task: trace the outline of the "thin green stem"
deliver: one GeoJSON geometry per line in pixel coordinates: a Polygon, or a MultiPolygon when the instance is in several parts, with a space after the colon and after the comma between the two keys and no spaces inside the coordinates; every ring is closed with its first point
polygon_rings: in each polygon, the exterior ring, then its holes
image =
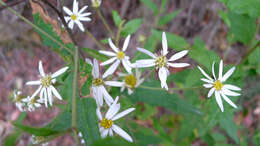
{"type": "Polygon", "coordinates": [[[117,32],[116,41],[116,45],[118,48],[120,37],[120,35],[122,31],[125,21],[124,19],[120,24],[117,32]]]}
{"type": "MultiPolygon", "coordinates": [[[[202,88],[203,87],[197,86],[199,87],[189,87],[175,88],[170,88],[168,89],[172,91],[185,90],[190,90],[202,88]]],[[[157,90],[161,90],[165,91],[166,90],[162,88],[152,87],[141,85],[139,87],[144,89],[157,90]]]]}
{"type": "Polygon", "coordinates": [[[93,34],[86,29],[87,30],[85,30],[88,36],[90,36],[90,37],[96,44],[99,48],[104,50],[106,48],[101,44],[100,44],[98,40],[93,36],[93,34]]]}
{"type": "MultiPolygon", "coordinates": [[[[72,128],[75,129],[77,128],[77,99],[78,83],[78,69],[79,61],[78,63],[79,57],[78,49],[77,47],[75,48],[74,63],[73,85],[72,102],[72,128]]],[[[76,130],[72,130],[74,131],[74,135],[77,145],[79,145],[79,141],[78,137],[77,132],[76,130]]]]}
{"type": "Polygon", "coordinates": [[[99,8],[100,7],[96,8],[96,10],[98,14],[101,19],[101,20],[105,26],[107,30],[110,34],[112,38],[113,39],[114,39],[114,35],[112,30],[109,26],[107,22],[103,16],[99,8]]]}
{"type": "Polygon", "coordinates": [[[254,52],[255,49],[260,46],[260,41],[259,41],[255,44],[257,45],[255,45],[247,51],[245,55],[243,57],[240,63],[240,64],[245,62],[249,55],[253,52],[254,52]]]}
{"type": "MultiPolygon", "coordinates": [[[[71,50],[63,44],[50,35],[39,27],[34,24],[31,22],[29,20],[18,13],[13,9],[10,7],[6,8],[12,13],[16,15],[16,16],[20,18],[28,24],[30,25],[41,33],[43,34],[50,39],[56,43],[63,48],[67,50],[67,51],[73,55],[74,55],[73,51],[71,50]]],[[[0,0],[0,4],[4,6],[8,6],[1,0],[0,0]]]]}

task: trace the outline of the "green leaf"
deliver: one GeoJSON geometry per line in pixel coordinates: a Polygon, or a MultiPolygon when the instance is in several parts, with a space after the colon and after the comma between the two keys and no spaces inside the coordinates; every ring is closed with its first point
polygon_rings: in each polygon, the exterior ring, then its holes
{"type": "Polygon", "coordinates": [[[113,20],[116,26],[119,27],[122,21],[122,18],[121,20],[120,16],[117,11],[113,10],[112,11],[113,20]]]}
{"type": "Polygon", "coordinates": [[[141,0],[142,4],[143,2],[145,6],[151,10],[154,14],[158,13],[158,8],[157,4],[156,4],[150,0],[141,0]]]}
{"type": "Polygon", "coordinates": [[[198,62],[200,66],[202,65],[208,69],[210,72],[211,70],[211,66],[214,61],[217,62],[219,62],[219,57],[214,51],[210,50],[207,49],[203,41],[198,38],[195,38],[193,46],[190,52],[189,51],[189,56],[197,62],[198,62]]]}
{"type": "Polygon", "coordinates": [[[237,127],[235,123],[234,122],[233,117],[232,115],[228,115],[222,114],[222,115],[219,122],[220,122],[220,127],[227,132],[228,135],[238,144],[239,144],[239,139],[237,133],[237,127]]]}
{"type": "Polygon", "coordinates": [[[96,58],[97,60],[104,61],[108,59],[108,57],[104,55],[99,53],[97,50],[88,48],[82,48],[82,49],[88,56],[92,58],[96,58]]]}
{"type": "Polygon", "coordinates": [[[133,94],[129,96],[128,96],[134,103],[139,102],[143,102],[149,104],[153,106],[159,106],[167,108],[173,111],[173,112],[182,113],[193,113],[199,115],[201,114],[200,110],[194,107],[190,104],[184,100],[180,98],[175,94],[170,94],[165,91],[161,90],[155,90],[154,88],[158,89],[162,88],[158,85],[160,85],[160,82],[158,81],[154,81],[150,82],[147,82],[143,84],[146,87],[150,87],[148,88],[142,89],[141,87],[137,88],[133,94]]]}
{"type": "Polygon", "coordinates": [[[86,96],[90,94],[90,89],[92,85],[92,76],[90,79],[89,77],[83,85],[81,89],[81,92],[83,96],[86,96]]]}
{"type": "Polygon", "coordinates": [[[158,25],[163,26],[161,25],[165,25],[172,21],[181,11],[182,10],[179,10],[172,12],[168,14],[166,14],[166,15],[161,17],[158,22],[158,25]]]}
{"type": "Polygon", "coordinates": [[[3,141],[3,146],[16,146],[17,141],[18,141],[20,136],[23,134],[21,130],[17,129],[19,130],[17,130],[13,133],[5,137],[3,141]]]}
{"type": "Polygon", "coordinates": [[[51,122],[47,124],[44,128],[46,128],[58,131],[65,131],[71,127],[71,113],[67,111],[65,111],[63,112],[54,118],[51,122]]]}
{"type": "Polygon", "coordinates": [[[143,21],[142,19],[138,18],[136,19],[134,19],[127,22],[124,26],[121,33],[123,34],[121,35],[125,37],[129,34],[133,34],[134,33],[138,30],[141,25],[143,21]]]}
{"type": "Polygon", "coordinates": [[[107,137],[107,138],[97,141],[90,146],[136,146],[135,144],[127,142],[127,141],[121,138],[115,137],[107,137]]]}
{"type": "MultiPolygon", "coordinates": [[[[167,41],[169,48],[176,49],[174,50],[180,51],[185,49],[189,49],[189,45],[186,40],[182,37],[175,35],[176,34],[166,32],[167,37],[167,41]]],[[[162,33],[164,32],[156,30],[152,30],[152,34],[153,33],[156,35],[157,39],[162,40],[162,33]]]]}
{"type": "Polygon", "coordinates": [[[227,0],[227,3],[226,4],[229,10],[235,12],[239,14],[247,14],[252,17],[256,17],[260,16],[260,0],[227,0]]]}
{"type": "Polygon", "coordinates": [[[228,27],[231,27],[231,23],[228,17],[228,14],[225,12],[221,10],[219,10],[218,13],[221,18],[225,23],[228,27]]]}
{"type": "Polygon", "coordinates": [[[86,143],[86,145],[90,145],[94,143],[93,142],[100,139],[100,135],[98,125],[98,120],[96,114],[96,103],[94,99],[92,98],[78,98],[77,103],[78,107],[77,105],[78,120],[77,118],[78,127],[81,132],[86,143]]]}
{"type": "Polygon", "coordinates": [[[145,146],[158,144],[162,142],[162,140],[159,136],[159,135],[154,134],[153,130],[147,128],[137,127],[137,132],[134,133],[135,139],[136,139],[135,143],[136,143],[140,146],[145,146]]]}
{"type": "Polygon", "coordinates": [[[14,121],[13,125],[17,128],[21,130],[23,130],[23,131],[36,136],[48,136],[52,135],[57,134],[60,132],[52,129],[46,128],[39,128],[28,126],[22,124],[16,123],[14,121]]]}
{"type": "Polygon", "coordinates": [[[238,14],[230,12],[229,14],[228,12],[228,17],[231,23],[231,25],[229,35],[232,39],[232,41],[238,41],[243,43],[246,45],[251,42],[255,35],[256,27],[256,18],[249,17],[248,15],[238,14]]]}

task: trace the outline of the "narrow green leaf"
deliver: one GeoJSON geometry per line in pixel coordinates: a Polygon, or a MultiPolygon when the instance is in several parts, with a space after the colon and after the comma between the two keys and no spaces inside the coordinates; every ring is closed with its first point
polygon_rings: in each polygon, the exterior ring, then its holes
{"type": "Polygon", "coordinates": [[[144,5],[148,8],[154,13],[156,13],[154,14],[158,13],[158,8],[157,4],[156,4],[150,0],[141,0],[142,3],[144,3],[144,5]]]}
{"type": "Polygon", "coordinates": [[[235,123],[234,122],[233,117],[232,115],[228,115],[222,114],[219,123],[220,121],[220,127],[227,132],[228,135],[238,144],[239,144],[239,139],[237,133],[237,127],[235,123]]]}
{"type": "Polygon", "coordinates": [[[136,32],[139,28],[141,25],[143,21],[142,19],[138,18],[137,19],[133,19],[127,22],[124,26],[122,32],[122,36],[126,37],[128,34],[132,34],[136,32]]]}
{"type": "Polygon", "coordinates": [[[219,10],[218,13],[219,15],[228,27],[231,27],[231,23],[228,17],[228,14],[225,12],[221,10],[219,10]]]}
{"type": "Polygon", "coordinates": [[[130,143],[125,140],[121,138],[115,137],[107,137],[107,138],[97,141],[90,146],[137,146],[133,143],[130,143]]]}
{"type": "Polygon", "coordinates": [[[23,134],[21,130],[17,129],[19,130],[17,130],[13,133],[5,137],[3,141],[3,146],[16,146],[17,141],[18,141],[20,136],[23,134]]]}
{"type": "Polygon", "coordinates": [[[172,21],[181,11],[182,10],[178,10],[173,12],[172,12],[161,17],[158,22],[158,25],[163,26],[161,25],[165,25],[172,21]]]}
{"type": "Polygon", "coordinates": [[[113,20],[116,26],[119,27],[120,23],[121,25],[122,19],[120,17],[120,16],[117,11],[113,10],[112,12],[113,20]]]}
{"type": "Polygon", "coordinates": [[[58,131],[65,131],[71,127],[71,113],[66,111],[63,112],[54,118],[51,122],[47,124],[44,128],[46,128],[58,131]]]}
{"type": "Polygon", "coordinates": [[[83,136],[83,138],[88,146],[92,144],[93,144],[93,142],[99,139],[100,139],[100,135],[98,125],[98,120],[96,114],[96,103],[94,99],[92,98],[78,98],[77,103],[78,107],[77,105],[78,116],[77,114],[78,120],[77,119],[78,125],[78,127],[83,136]]]}

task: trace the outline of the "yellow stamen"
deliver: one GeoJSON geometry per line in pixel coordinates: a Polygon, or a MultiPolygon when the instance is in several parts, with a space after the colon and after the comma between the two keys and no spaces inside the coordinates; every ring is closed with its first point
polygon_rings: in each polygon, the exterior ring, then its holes
{"type": "Polygon", "coordinates": [[[125,56],[124,52],[121,51],[117,53],[117,58],[120,60],[124,58],[125,56]]]}
{"type": "Polygon", "coordinates": [[[36,136],[33,138],[36,143],[38,144],[44,141],[45,139],[45,137],[41,136],[36,136]]]}
{"type": "Polygon", "coordinates": [[[214,86],[217,91],[221,90],[223,86],[223,85],[218,79],[216,82],[215,80],[214,86]]]}
{"type": "Polygon", "coordinates": [[[48,75],[48,76],[42,78],[41,81],[42,86],[47,87],[48,87],[52,84],[51,79],[52,81],[51,76],[48,75]]]}
{"type": "Polygon", "coordinates": [[[99,78],[95,78],[97,79],[93,79],[92,84],[95,86],[99,86],[104,84],[104,83],[103,79],[99,78]]]}
{"type": "Polygon", "coordinates": [[[125,84],[126,84],[132,88],[133,90],[135,88],[136,84],[137,81],[135,76],[133,75],[128,75],[126,76],[125,77],[125,84]]]}
{"type": "Polygon", "coordinates": [[[164,67],[166,66],[167,62],[167,58],[164,56],[161,56],[157,57],[155,62],[156,64],[159,68],[164,67]]]}
{"type": "Polygon", "coordinates": [[[100,125],[106,129],[110,128],[112,126],[113,122],[112,120],[109,120],[105,118],[100,121],[100,125]]]}
{"type": "Polygon", "coordinates": [[[73,14],[70,16],[72,20],[76,20],[77,18],[77,16],[73,14]]]}

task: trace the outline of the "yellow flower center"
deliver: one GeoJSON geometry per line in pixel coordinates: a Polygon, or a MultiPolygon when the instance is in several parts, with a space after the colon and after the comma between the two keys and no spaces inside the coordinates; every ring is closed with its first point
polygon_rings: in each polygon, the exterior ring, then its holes
{"type": "Polygon", "coordinates": [[[77,16],[73,14],[70,16],[72,20],[76,20],[77,18],[77,16]]]}
{"type": "Polygon", "coordinates": [[[156,58],[155,63],[159,68],[164,67],[166,66],[167,62],[167,58],[164,56],[160,56],[156,58]]]}
{"type": "Polygon", "coordinates": [[[133,89],[134,89],[137,81],[135,76],[133,75],[129,75],[125,76],[125,84],[127,84],[129,86],[133,89]]]}
{"type": "Polygon", "coordinates": [[[110,128],[112,126],[113,122],[112,120],[109,120],[105,118],[100,121],[100,125],[106,129],[110,128]]]}
{"type": "Polygon", "coordinates": [[[117,58],[120,60],[124,58],[125,56],[124,52],[121,51],[117,53],[117,58]]]}
{"type": "Polygon", "coordinates": [[[16,102],[21,102],[21,101],[23,98],[23,96],[21,95],[16,95],[15,99],[13,100],[16,102]]]}
{"type": "Polygon", "coordinates": [[[45,139],[45,137],[41,136],[36,136],[32,139],[38,144],[44,141],[45,139]]]}
{"type": "Polygon", "coordinates": [[[97,79],[93,79],[92,84],[95,86],[99,86],[104,84],[104,83],[103,79],[99,78],[95,78],[97,79]]]}
{"type": "Polygon", "coordinates": [[[48,87],[52,84],[51,79],[52,81],[51,76],[48,75],[48,76],[42,78],[41,81],[42,86],[47,87],[48,87]]]}
{"type": "Polygon", "coordinates": [[[217,91],[221,90],[223,86],[223,85],[218,79],[216,82],[215,80],[214,86],[217,91]]]}
{"type": "Polygon", "coordinates": [[[30,104],[35,104],[36,102],[36,98],[32,98],[34,99],[31,99],[30,104]]]}

